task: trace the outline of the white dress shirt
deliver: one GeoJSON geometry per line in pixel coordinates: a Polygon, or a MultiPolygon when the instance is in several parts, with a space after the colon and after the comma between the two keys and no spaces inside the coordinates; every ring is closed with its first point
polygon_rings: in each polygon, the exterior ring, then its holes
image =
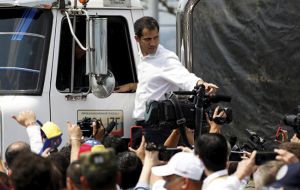
{"type": "Polygon", "coordinates": [[[181,63],[177,55],[173,52],[166,49],[161,45],[159,45],[155,54],[145,56],[141,56],[141,61],[138,67],[138,78],[139,82],[137,88],[135,100],[135,107],[133,113],[133,117],[137,120],[144,120],[145,107],[147,100],[161,100],[165,99],[165,93],[181,90],[189,91],[193,90],[194,86],[196,85],[197,81],[201,79],[194,74],[189,72],[181,63]]]}
{"type": "Polygon", "coordinates": [[[234,175],[228,176],[228,172],[226,168],[225,170],[221,170],[213,173],[206,178],[205,179],[203,183],[202,190],[237,190],[241,189],[246,185],[241,181],[235,176],[234,175]]]}

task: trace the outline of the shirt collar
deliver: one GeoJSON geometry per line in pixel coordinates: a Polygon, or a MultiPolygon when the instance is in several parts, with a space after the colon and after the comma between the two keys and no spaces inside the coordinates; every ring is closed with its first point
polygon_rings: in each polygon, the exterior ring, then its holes
{"type": "Polygon", "coordinates": [[[215,172],[210,175],[206,177],[203,183],[205,184],[209,184],[211,182],[215,179],[220,177],[227,176],[228,174],[228,173],[227,169],[223,169],[225,170],[220,170],[216,172],[215,172]]]}
{"type": "Polygon", "coordinates": [[[144,60],[148,58],[155,57],[158,53],[159,49],[161,45],[159,44],[155,53],[153,54],[149,54],[145,56],[144,57],[141,51],[140,45],[138,42],[138,53],[141,60],[144,60]]]}

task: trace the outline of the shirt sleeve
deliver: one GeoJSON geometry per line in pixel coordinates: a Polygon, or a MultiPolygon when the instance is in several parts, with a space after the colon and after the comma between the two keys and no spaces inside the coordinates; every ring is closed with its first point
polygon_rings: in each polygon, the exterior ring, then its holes
{"type": "Polygon", "coordinates": [[[36,125],[31,125],[33,126],[28,126],[26,129],[29,139],[31,150],[33,152],[39,154],[43,146],[43,144],[40,129],[41,131],[40,126],[36,125]]]}
{"type": "Polygon", "coordinates": [[[174,84],[183,90],[193,90],[194,86],[196,85],[198,80],[202,80],[193,73],[189,72],[181,63],[176,55],[168,55],[166,61],[167,61],[165,65],[164,66],[162,74],[164,79],[174,84]]]}

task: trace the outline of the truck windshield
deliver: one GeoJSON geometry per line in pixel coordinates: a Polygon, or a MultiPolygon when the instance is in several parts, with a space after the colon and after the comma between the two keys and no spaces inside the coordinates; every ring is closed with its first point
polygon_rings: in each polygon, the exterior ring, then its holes
{"type": "Polygon", "coordinates": [[[53,17],[51,11],[42,9],[18,7],[18,8],[0,8],[0,78],[0,94],[35,94],[37,95],[42,93],[45,71],[48,55],[49,43],[51,35],[52,21],[53,17]]]}

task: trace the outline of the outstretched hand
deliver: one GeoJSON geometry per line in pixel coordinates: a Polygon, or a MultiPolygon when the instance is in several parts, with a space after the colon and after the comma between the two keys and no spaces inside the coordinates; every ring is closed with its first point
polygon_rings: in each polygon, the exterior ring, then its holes
{"type": "Polygon", "coordinates": [[[12,118],[16,120],[19,124],[25,127],[27,127],[36,123],[36,116],[34,112],[32,111],[22,111],[24,112],[20,112],[17,116],[12,116],[12,118]]]}
{"type": "Polygon", "coordinates": [[[135,152],[137,156],[141,159],[142,163],[144,163],[145,157],[145,151],[146,145],[145,138],[143,135],[142,138],[141,143],[138,149],[136,149],[136,150],[130,147],[128,147],[130,151],[134,152],[134,154],[135,152]]]}

